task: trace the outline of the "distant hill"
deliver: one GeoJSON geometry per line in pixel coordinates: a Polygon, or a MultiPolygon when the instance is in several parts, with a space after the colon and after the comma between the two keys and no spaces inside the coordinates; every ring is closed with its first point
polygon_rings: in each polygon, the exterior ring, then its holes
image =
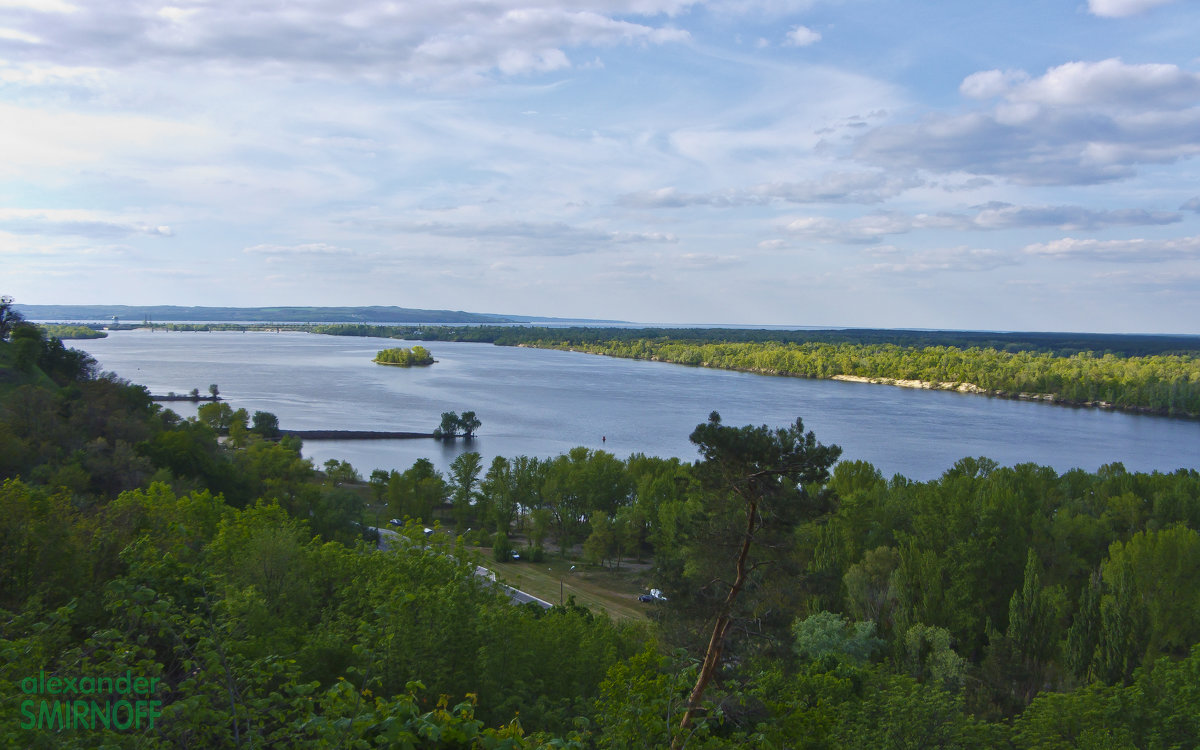
{"type": "Polygon", "coordinates": [[[472,313],[461,311],[417,309],[391,306],[343,307],[218,307],[95,305],[19,305],[14,306],[26,319],[36,321],[109,321],[115,316],[123,323],[156,322],[252,322],[293,323],[462,324],[542,323],[617,323],[622,321],[599,321],[575,319],[472,313]]]}

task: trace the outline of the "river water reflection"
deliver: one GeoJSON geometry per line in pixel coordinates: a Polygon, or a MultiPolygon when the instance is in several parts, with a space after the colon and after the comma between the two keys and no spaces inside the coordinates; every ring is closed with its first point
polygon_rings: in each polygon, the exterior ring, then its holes
{"type": "MultiPolygon", "coordinates": [[[[468,449],[482,453],[486,465],[494,455],[551,457],[578,446],[607,450],[623,458],[633,453],[694,459],[697,455],[687,435],[715,409],[729,425],[755,424],[786,425],[800,416],[821,442],[841,444],[844,458],[867,459],[889,476],[896,473],[920,480],[935,478],[963,456],[987,456],[1004,465],[1033,461],[1063,471],[1077,466],[1091,471],[1118,460],[1131,470],[1170,470],[1200,466],[1200,422],[874,385],[763,376],[565,352],[453,342],[427,342],[437,361],[432,367],[408,369],[375,365],[370,360],[379,349],[408,344],[388,339],[336,337],[298,333],[118,331],[103,339],[69,342],[94,356],[102,367],[158,393],[202,391],[214,382],[233,407],[275,412],[283,428],[431,431],[445,411],[475,410],[484,425],[468,449]]],[[[423,440],[398,441],[307,441],[303,452],[319,465],[331,457],[350,461],[365,477],[375,468],[403,469],[425,456],[443,470],[466,446],[423,440]]],[[[196,413],[193,403],[168,404],[184,417],[196,413]]]]}

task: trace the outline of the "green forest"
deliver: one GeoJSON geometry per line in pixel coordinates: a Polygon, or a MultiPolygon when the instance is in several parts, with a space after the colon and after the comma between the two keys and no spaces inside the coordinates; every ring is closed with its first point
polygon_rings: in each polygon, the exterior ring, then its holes
{"type": "Polygon", "coordinates": [[[1200,736],[1200,471],[1136,474],[1113,462],[1094,473],[964,458],[930,482],[885,476],[794,424],[732,427],[715,414],[694,430],[695,462],[577,449],[553,458],[459,456],[445,475],[428,461],[363,479],[344,461],[314,467],[268,413],[247,414],[222,403],[187,421],[151,401],[146,389],[97,372],[94,361],[0,309],[0,740],[4,747],[573,748],[1187,748],[1200,736]],[[517,541],[527,556],[565,557],[600,574],[638,561],[665,599],[643,605],[646,617],[617,619],[575,604],[516,606],[475,569],[517,541]],[[102,677],[122,674],[156,685],[151,710],[139,728],[102,727],[89,716],[54,725],[52,708],[102,677]],[[381,518],[401,521],[379,550],[381,518]],[[52,696],[47,684],[73,687],[52,696]]]}
{"type": "Polygon", "coordinates": [[[415,339],[485,342],[503,345],[558,349],[781,376],[824,378],[847,376],[872,379],[925,381],[935,387],[1010,398],[1027,398],[1068,405],[1096,406],[1182,417],[1200,417],[1200,338],[1185,336],[893,331],[861,330],[815,331],[498,327],[395,327],[345,324],[310,327],[312,332],[338,335],[389,336],[415,339]]]}

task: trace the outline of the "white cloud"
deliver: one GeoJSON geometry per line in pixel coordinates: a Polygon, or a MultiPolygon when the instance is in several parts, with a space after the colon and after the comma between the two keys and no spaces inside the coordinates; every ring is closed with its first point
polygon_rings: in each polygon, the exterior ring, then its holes
{"type": "Polygon", "coordinates": [[[69,165],[75,170],[111,158],[163,158],[168,160],[186,158],[211,145],[212,133],[204,127],[150,116],[114,114],[91,114],[53,109],[13,105],[0,102],[0,177],[6,173],[43,176],[48,169],[69,165]]]}
{"type": "Polygon", "coordinates": [[[28,44],[42,44],[41,38],[29,33],[14,29],[0,27],[0,40],[7,40],[21,42],[28,44]]]}
{"type": "Polygon", "coordinates": [[[885,126],[866,135],[857,146],[858,157],[895,166],[1002,176],[1023,184],[1090,184],[1130,177],[1141,164],[1168,164],[1200,154],[1200,144],[1194,136],[1200,129],[1200,75],[1169,64],[1129,65],[1115,58],[1096,62],[1072,62],[1051,69],[1036,80],[1012,72],[987,71],[969,76],[960,87],[965,96],[1003,99],[993,110],[953,115],[933,114],[916,123],[885,126]]]}
{"type": "Polygon", "coordinates": [[[791,46],[796,46],[803,47],[811,45],[821,40],[822,34],[802,25],[798,25],[786,34],[786,43],[791,46]]]}
{"type": "Polygon", "coordinates": [[[1160,6],[1168,4],[1175,0],[1088,0],[1089,12],[1101,17],[1116,18],[1126,17],[1139,14],[1160,6]]]}
{"type": "Polygon", "coordinates": [[[1054,227],[1065,230],[1096,230],[1116,226],[1139,226],[1172,224],[1182,220],[1181,215],[1175,212],[1149,211],[1142,209],[1126,209],[1098,210],[1075,206],[1019,206],[1003,203],[992,203],[981,207],[973,217],[965,217],[964,228],[993,229],[1028,227],[1054,227]]]}
{"type": "Polygon", "coordinates": [[[639,269],[669,272],[674,271],[703,271],[733,267],[745,262],[740,256],[711,253],[684,252],[675,254],[654,253],[641,255],[634,259],[627,260],[615,265],[627,270],[639,269]]]}
{"type": "Polygon", "coordinates": [[[175,23],[181,23],[187,21],[201,11],[197,8],[183,8],[172,6],[167,6],[158,10],[158,15],[163,18],[175,23]]]}
{"type": "Polygon", "coordinates": [[[1157,240],[1141,239],[1107,240],[1066,238],[1046,243],[1031,244],[1025,247],[1024,253],[1064,260],[1095,260],[1121,262],[1156,262],[1183,259],[1200,259],[1200,235],[1175,239],[1157,240]]]}
{"type": "Polygon", "coordinates": [[[830,172],[817,179],[792,182],[777,182],[755,186],[748,193],[760,198],[777,199],[793,203],[835,202],[840,203],[877,203],[896,196],[923,183],[920,179],[910,175],[891,175],[880,172],[830,172]]]}
{"type": "Polygon", "coordinates": [[[1024,228],[1051,227],[1063,230],[1100,230],[1117,226],[1150,226],[1172,224],[1182,220],[1182,216],[1174,212],[1162,212],[1132,209],[1098,210],[1075,206],[1021,206],[995,202],[976,207],[973,214],[948,212],[909,214],[894,211],[876,213],[848,220],[838,220],[825,217],[803,217],[792,220],[785,225],[785,231],[806,236],[824,242],[875,243],[885,236],[932,229],[956,231],[1017,229],[1024,228]]]}
{"type": "Polygon", "coordinates": [[[1192,211],[1200,214],[1200,196],[1196,196],[1188,200],[1181,205],[1179,210],[1184,211],[1192,211]]]}
{"type": "Polygon", "coordinates": [[[30,10],[41,13],[72,13],[79,10],[78,6],[73,5],[62,0],[0,0],[0,9],[8,8],[15,9],[30,10]]]}
{"type": "Polygon", "coordinates": [[[287,245],[262,244],[244,248],[243,252],[247,254],[274,256],[349,256],[355,254],[353,250],[324,243],[306,243],[308,244],[287,245]]]}
{"type": "Polygon", "coordinates": [[[612,242],[629,244],[636,243],[676,243],[679,241],[677,236],[672,233],[656,232],[613,232],[608,235],[612,242]]]}
{"type": "Polygon", "coordinates": [[[786,232],[801,235],[826,242],[839,242],[856,244],[877,243],[885,236],[908,232],[914,227],[913,218],[895,212],[872,214],[845,221],[840,221],[824,217],[800,217],[787,222],[783,227],[786,232]]]}
{"type": "Polygon", "coordinates": [[[0,60],[0,82],[34,87],[58,85],[92,87],[98,86],[105,72],[95,68],[36,64],[16,65],[0,60]]]}
{"type": "Polygon", "coordinates": [[[24,209],[2,208],[0,212],[0,228],[15,234],[52,236],[71,235],[93,238],[109,238],[139,234],[164,237],[170,237],[173,233],[170,227],[114,216],[104,212],[76,209],[24,209]]]}
{"type": "Polygon", "coordinates": [[[702,4],[714,12],[723,15],[734,15],[738,16],[750,14],[760,17],[773,18],[798,14],[810,10],[821,0],[708,0],[702,4]]]}
{"type": "Polygon", "coordinates": [[[507,221],[503,222],[476,221],[456,223],[436,222],[408,223],[380,223],[378,227],[407,233],[467,239],[498,252],[519,255],[544,256],[560,256],[590,254],[622,245],[650,243],[678,243],[678,237],[672,233],[654,232],[615,231],[597,227],[577,226],[562,222],[507,221]]]}
{"type": "Polygon", "coordinates": [[[1050,69],[1042,77],[1018,83],[1008,91],[1008,98],[1015,102],[1028,102],[1050,107],[1090,107],[1144,110],[1185,108],[1195,106],[1200,100],[1200,73],[1185,71],[1172,64],[1126,64],[1115,57],[1097,62],[1070,62],[1050,69]]]}
{"type": "Polygon", "coordinates": [[[499,54],[496,66],[499,71],[507,75],[514,75],[535,72],[548,72],[569,67],[570,63],[566,56],[560,49],[546,49],[534,52],[523,50],[507,50],[499,54]]]}
{"type": "Polygon", "coordinates": [[[913,176],[888,175],[882,172],[849,171],[827,173],[818,178],[792,182],[776,182],[760,184],[749,188],[706,193],[683,193],[673,186],[623,195],[616,200],[619,205],[638,208],[681,208],[691,206],[732,207],[750,205],[764,205],[776,201],[801,204],[814,203],[878,203],[924,183],[913,176]]]}
{"type": "Polygon", "coordinates": [[[494,74],[513,75],[558,70],[570,66],[568,50],[581,48],[676,43],[689,40],[689,34],[662,21],[694,4],[672,0],[598,0],[583,9],[549,0],[444,0],[438,3],[382,3],[371,0],[317,0],[280,6],[268,0],[214,0],[202,4],[138,3],[92,3],[70,14],[13,16],[18,25],[0,34],[11,39],[42,41],[36,48],[17,50],[13,59],[25,63],[43,62],[120,69],[159,62],[175,66],[214,66],[244,74],[247,68],[343,75],[347,73],[404,81],[447,80],[470,81],[494,74]],[[644,18],[645,24],[629,20],[625,16],[644,18]]]}
{"type": "Polygon", "coordinates": [[[988,99],[1003,95],[1010,90],[1015,84],[1028,80],[1028,75],[1023,71],[1011,71],[989,70],[975,73],[966,77],[960,85],[959,90],[964,96],[975,99],[988,99]]]}
{"type": "MultiPolygon", "coordinates": [[[[1157,296],[1163,294],[1179,295],[1190,306],[1195,306],[1195,300],[1200,299],[1200,273],[1192,271],[1171,271],[1149,272],[1145,268],[1135,272],[1124,269],[1094,274],[1090,277],[1094,282],[1118,284],[1121,292],[1149,292],[1157,296]]],[[[1177,303],[1171,307],[1172,312],[1179,314],[1183,312],[1177,303]]],[[[1105,290],[1100,293],[1111,297],[1111,291],[1105,290]]]]}
{"type": "Polygon", "coordinates": [[[956,272],[988,272],[1000,267],[1018,264],[1018,260],[1008,254],[990,249],[981,249],[959,246],[959,247],[921,251],[904,255],[892,248],[887,256],[901,255],[896,259],[869,265],[858,270],[872,274],[924,274],[943,271],[956,272]]]}

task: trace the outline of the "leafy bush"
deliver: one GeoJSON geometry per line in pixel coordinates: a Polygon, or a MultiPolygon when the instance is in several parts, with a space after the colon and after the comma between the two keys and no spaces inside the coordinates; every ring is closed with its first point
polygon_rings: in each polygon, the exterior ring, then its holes
{"type": "Polygon", "coordinates": [[[495,536],[492,546],[494,559],[501,562],[505,562],[511,559],[511,555],[513,548],[507,536],[504,532],[498,532],[495,536]]]}

